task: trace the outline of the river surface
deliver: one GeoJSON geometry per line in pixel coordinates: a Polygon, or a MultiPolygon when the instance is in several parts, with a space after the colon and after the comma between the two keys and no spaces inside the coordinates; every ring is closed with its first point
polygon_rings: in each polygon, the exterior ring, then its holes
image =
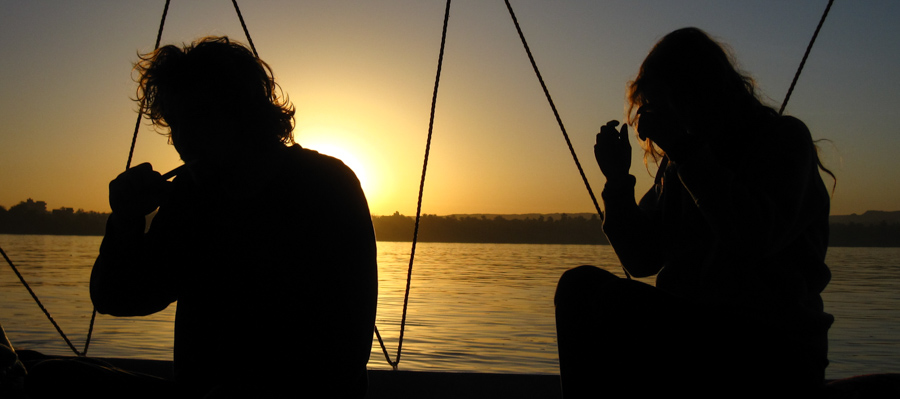
{"type": "MultiPolygon", "coordinates": [[[[400,369],[408,370],[558,374],[558,365],[552,300],[558,278],[566,269],[583,264],[593,264],[621,275],[617,260],[610,246],[578,245],[418,243],[400,369]]],[[[823,295],[827,310],[837,318],[830,332],[828,379],[870,373],[900,372],[900,248],[830,248],[827,261],[834,277],[823,295]]],[[[92,310],[88,294],[89,275],[101,238],[80,236],[0,235],[0,244],[78,350],[83,350],[92,310]]],[[[124,318],[98,315],[89,351],[90,356],[171,360],[175,303],[166,310],[148,317],[124,318]]],[[[0,264],[0,322],[15,346],[60,355],[73,354],[7,264],[0,264]]],[[[410,247],[410,242],[379,242],[379,297],[377,325],[392,358],[396,355],[410,247]]],[[[375,337],[369,364],[369,369],[390,369],[375,337]]],[[[236,315],[233,333],[239,344],[241,324],[240,315],[236,315]]],[[[267,343],[244,343],[249,346],[263,346],[267,343]]],[[[296,320],[299,329],[304,327],[303,320],[296,320]]]]}

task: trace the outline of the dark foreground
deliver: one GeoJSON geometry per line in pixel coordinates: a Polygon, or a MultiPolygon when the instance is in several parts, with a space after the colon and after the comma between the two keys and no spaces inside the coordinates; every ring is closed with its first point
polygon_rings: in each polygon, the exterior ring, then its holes
{"type": "MultiPolygon", "coordinates": [[[[383,398],[397,399],[416,398],[474,398],[537,398],[548,399],[561,398],[559,375],[498,374],[373,370],[368,370],[369,384],[366,398],[374,399],[383,398]]],[[[104,358],[103,361],[118,368],[168,379],[172,379],[172,361],[104,358]]],[[[45,356],[36,352],[24,350],[19,352],[19,357],[27,364],[50,358],[61,358],[56,356],[45,356]]],[[[23,398],[20,393],[12,394],[11,398],[23,398]]],[[[0,388],[0,398],[4,398],[4,390],[0,388]]]]}
{"type": "MultiPolygon", "coordinates": [[[[366,397],[370,399],[379,399],[384,398],[397,399],[430,398],[434,399],[489,398],[535,398],[548,399],[561,398],[559,375],[498,374],[407,371],[369,370],[369,389],[366,397]]],[[[168,361],[124,359],[105,359],[116,366],[124,369],[137,371],[166,378],[172,378],[172,363],[168,361]]]]}
{"type": "MultiPolygon", "coordinates": [[[[369,389],[366,397],[370,399],[389,398],[393,399],[422,398],[444,399],[471,398],[543,398],[550,399],[562,397],[558,375],[499,374],[409,371],[369,370],[369,389]]],[[[866,375],[832,381],[828,384],[824,399],[893,399],[900,398],[900,373],[866,375]]],[[[130,359],[115,359],[103,359],[119,368],[172,379],[172,365],[170,361],[130,359]]],[[[33,356],[45,357],[35,352],[21,351],[20,357],[25,358],[33,356]]],[[[770,397],[779,397],[776,392],[770,397]]],[[[702,384],[702,380],[698,380],[698,384],[702,384]]]]}

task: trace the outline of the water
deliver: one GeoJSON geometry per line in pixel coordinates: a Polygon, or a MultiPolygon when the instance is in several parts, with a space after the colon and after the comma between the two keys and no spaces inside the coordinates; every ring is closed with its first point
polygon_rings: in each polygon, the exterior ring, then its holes
{"type": "MultiPolygon", "coordinates": [[[[552,299],[558,277],[568,268],[591,263],[621,275],[615,255],[609,246],[422,243],[418,244],[401,365],[404,370],[462,371],[558,374],[552,299]]],[[[900,372],[900,314],[900,248],[831,248],[827,259],[834,276],[824,295],[827,310],[837,318],[831,330],[828,379],[868,373],[900,372]]],[[[92,310],[87,291],[91,268],[101,237],[0,235],[0,243],[74,344],[82,350],[92,310]]],[[[89,353],[93,356],[125,357],[170,360],[175,305],[149,317],[129,318],[98,317],[89,353]]],[[[54,354],[72,354],[8,266],[0,265],[1,323],[16,346],[54,354]]],[[[379,242],[379,272],[380,286],[377,325],[393,358],[396,353],[410,243],[379,242]]],[[[369,365],[370,369],[390,369],[375,338],[369,365]]]]}

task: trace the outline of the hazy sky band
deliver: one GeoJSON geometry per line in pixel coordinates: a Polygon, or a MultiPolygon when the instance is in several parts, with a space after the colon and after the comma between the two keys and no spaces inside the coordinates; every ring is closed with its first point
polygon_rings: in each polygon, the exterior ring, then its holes
{"type": "MultiPolygon", "coordinates": [[[[273,67],[276,77],[298,110],[296,136],[299,144],[341,157],[361,175],[374,214],[414,213],[443,14],[444,1],[286,1],[242,2],[242,11],[260,55],[273,67]]],[[[138,52],[151,51],[164,1],[4,1],[0,22],[0,121],[0,204],[7,208],[29,197],[46,201],[48,206],[107,211],[107,182],[124,168],[134,120],[134,88],[129,69],[138,52]]],[[[452,7],[423,211],[432,214],[471,213],[589,212],[593,208],[502,2],[456,0],[452,7]]],[[[773,105],[779,105],[827,1],[635,1],[573,2],[511,1],[592,186],[599,191],[604,181],[592,160],[593,133],[608,119],[622,119],[625,86],[654,42],[670,30],[696,25],[731,45],[743,69],[753,74],[773,105]]],[[[822,159],[839,177],[832,214],[860,213],[868,209],[897,210],[900,198],[894,155],[900,150],[900,140],[892,121],[900,102],[896,72],[900,68],[896,2],[835,2],[785,112],[805,121],[822,148],[822,159]]],[[[170,8],[162,43],[183,43],[205,35],[226,35],[245,40],[231,2],[173,2],[170,8]]],[[[151,128],[141,129],[134,163],[150,161],[162,172],[179,165],[177,154],[151,128]]],[[[642,193],[652,182],[637,155],[632,169],[642,193]]]]}

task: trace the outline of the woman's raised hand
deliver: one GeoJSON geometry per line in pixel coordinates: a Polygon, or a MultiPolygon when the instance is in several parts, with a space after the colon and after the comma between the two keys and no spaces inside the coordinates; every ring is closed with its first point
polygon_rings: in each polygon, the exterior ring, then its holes
{"type": "Polygon", "coordinates": [[[632,155],[631,145],[629,141],[627,124],[622,126],[620,130],[615,128],[620,124],[617,120],[612,120],[602,127],[596,137],[596,143],[594,147],[595,158],[602,172],[608,181],[621,179],[628,176],[631,163],[632,155]]]}

